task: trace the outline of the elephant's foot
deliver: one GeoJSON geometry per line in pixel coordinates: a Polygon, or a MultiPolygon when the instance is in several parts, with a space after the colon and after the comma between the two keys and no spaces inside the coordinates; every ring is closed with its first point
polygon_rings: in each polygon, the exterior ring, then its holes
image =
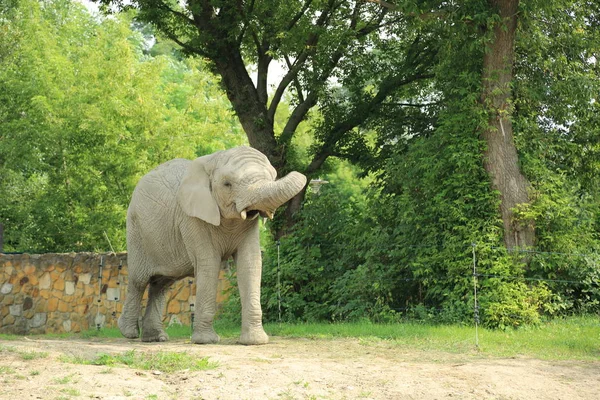
{"type": "Polygon", "coordinates": [[[151,328],[147,329],[142,329],[142,336],[141,340],[144,342],[164,342],[169,340],[169,335],[162,329],[151,328]]]}
{"type": "Polygon", "coordinates": [[[240,344],[249,345],[261,345],[269,343],[269,337],[264,331],[261,325],[260,327],[257,327],[249,329],[242,329],[242,331],[239,342],[240,344]]]}
{"type": "Polygon", "coordinates": [[[139,337],[139,330],[137,321],[133,322],[128,321],[121,316],[118,321],[118,325],[119,329],[123,336],[130,339],[134,339],[139,337]]]}
{"type": "Polygon", "coordinates": [[[212,328],[210,330],[194,331],[191,340],[192,343],[197,344],[214,344],[219,342],[220,338],[212,328]]]}

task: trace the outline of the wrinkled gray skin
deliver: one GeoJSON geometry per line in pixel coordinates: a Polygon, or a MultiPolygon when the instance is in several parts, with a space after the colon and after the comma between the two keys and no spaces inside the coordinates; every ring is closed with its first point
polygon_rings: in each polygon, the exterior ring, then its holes
{"type": "Polygon", "coordinates": [[[196,299],[196,315],[191,343],[216,343],[220,339],[212,327],[215,314],[218,278],[221,263],[233,255],[237,266],[237,277],[242,305],[242,327],[240,344],[265,344],[269,340],[262,326],[262,312],[260,304],[261,259],[259,236],[258,216],[272,217],[274,210],[300,192],[306,184],[305,176],[294,171],[277,181],[276,172],[262,153],[250,147],[238,147],[198,158],[194,160],[175,159],[159,166],[141,179],[134,191],[127,215],[127,237],[129,282],[123,312],[118,322],[121,333],[128,338],[139,338],[138,317],[141,311],[141,300],[146,287],[150,284],[147,308],[142,321],[142,341],[168,341],[162,322],[166,291],[173,282],[184,277],[195,275],[197,288],[196,299]]]}

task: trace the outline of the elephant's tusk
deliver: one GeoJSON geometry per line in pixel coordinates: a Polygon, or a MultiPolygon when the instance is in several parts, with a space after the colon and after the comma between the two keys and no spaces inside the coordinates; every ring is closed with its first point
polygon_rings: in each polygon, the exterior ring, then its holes
{"type": "Polygon", "coordinates": [[[246,220],[247,216],[246,210],[242,210],[241,213],[241,218],[244,220],[246,220]]]}
{"type": "Polygon", "coordinates": [[[274,216],[274,213],[270,211],[266,211],[266,214],[270,220],[273,220],[274,216]]]}

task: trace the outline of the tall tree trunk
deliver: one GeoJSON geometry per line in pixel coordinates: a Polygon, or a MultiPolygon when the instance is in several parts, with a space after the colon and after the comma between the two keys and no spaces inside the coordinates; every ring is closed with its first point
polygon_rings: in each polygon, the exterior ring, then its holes
{"type": "Polygon", "coordinates": [[[498,11],[502,20],[495,25],[492,38],[483,60],[483,84],[482,101],[489,111],[489,122],[482,134],[487,146],[484,156],[484,165],[491,178],[493,188],[500,192],[501,200],[500,210],[504,228],[504,241],[507,248],[534,246],[535,236],[533,221],[515,223],[513,210],[519,205],[529,203],[529,182],[520,169],[517,151],[514,140],[511,116],[511,83],[513,79],[514,52],[519,0],[488,0],[492,8],[498,11]]]}

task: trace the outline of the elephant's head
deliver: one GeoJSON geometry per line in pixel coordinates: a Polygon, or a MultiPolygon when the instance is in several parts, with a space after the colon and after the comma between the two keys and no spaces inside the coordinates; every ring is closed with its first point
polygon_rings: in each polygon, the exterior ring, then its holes
{"type": "Polygon", "coordinates": [[[238,147],[198,158],[192,161],[184,175],[177,193],[178,201],[182,209],[187,215],[199,218],[214,225],[220,225],[222,219],[254,219],[259,215],[272,218],[276,209],[300,192],[306,184],[306,177],[298,172],[292,172],[283,178],[276,181],[276,172],[264,154],[250,147],[238,147]]]}

